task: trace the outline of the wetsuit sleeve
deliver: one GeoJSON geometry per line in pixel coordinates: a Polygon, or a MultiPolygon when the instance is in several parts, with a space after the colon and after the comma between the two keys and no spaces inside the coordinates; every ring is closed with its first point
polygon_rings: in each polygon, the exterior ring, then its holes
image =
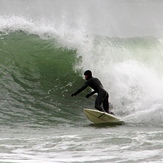
{"type": "Polygon", "coordinates": [[[88,84],[86,82],[83,86],[74,93],[75,96],[81,92],[86,88],[87,88],[88,84]]]}

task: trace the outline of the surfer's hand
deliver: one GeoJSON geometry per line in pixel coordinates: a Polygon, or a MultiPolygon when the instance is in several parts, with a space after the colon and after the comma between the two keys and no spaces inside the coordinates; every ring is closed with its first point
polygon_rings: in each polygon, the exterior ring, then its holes
{"type": "Polygon", "coordinates": [[[72,96],[70,97],[76,96],[76,94],[74,93],[70,95],[72,96]]]}
{"type": "Polygon", "coordinates": [[[89,98],[90,96],[90,94],[88,94],[87,93],[86,98],[89,98]]]}

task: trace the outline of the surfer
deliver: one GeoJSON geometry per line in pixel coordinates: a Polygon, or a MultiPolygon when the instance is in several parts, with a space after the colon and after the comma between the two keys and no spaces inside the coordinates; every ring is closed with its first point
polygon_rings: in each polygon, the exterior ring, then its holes
{"type": "Polygon", "coordinates": [[[109,111],[109,101],[108,103],[109,96],[108,92],[104,89],[102,84],[98,78],[96,78],[92,77],[92,72],[89,70],[88,70],[84,72],[85,78],[87,80],[83,86],[70,96],[73,96],[71,97],[75,96],[81,92],[86,88],[89,86],[89,88],[90,86],[93,90],[95,90],[90,93],[86,95],[86,98],[88,98],[92,95],[96,93],[98,94],[95,101],[95,108],[100,111],[106,112],[112,114],[113,114],[113,113],[109,111]],[[103,103],[103,107],[101,106],[103,103]]]}

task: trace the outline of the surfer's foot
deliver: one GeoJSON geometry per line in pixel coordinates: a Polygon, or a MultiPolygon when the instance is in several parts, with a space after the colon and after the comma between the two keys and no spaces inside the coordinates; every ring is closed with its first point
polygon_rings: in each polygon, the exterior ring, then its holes
{"type": "Polygon", "coordinates": [[[109,111],[109,115],[110,114],[114,115],[114,113],[109,111]]]}

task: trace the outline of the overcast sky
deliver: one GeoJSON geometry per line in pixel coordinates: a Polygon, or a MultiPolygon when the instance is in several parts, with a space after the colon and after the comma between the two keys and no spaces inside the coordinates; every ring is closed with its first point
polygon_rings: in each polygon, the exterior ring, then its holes
{"type": "Polygon", "coordinates": [[[23,16],[35,20],[47,19],[48,22],[55,20],[58,24],[64,21],[71,26],[83,26],[86,31],[94,33],[107,35],[112,36],[126,37],[141,36],[163,36],[163,1],[159,0],[24,0],[26,1],[18,0],[0,0],[0,16],[6,15],[23,16]]]}

